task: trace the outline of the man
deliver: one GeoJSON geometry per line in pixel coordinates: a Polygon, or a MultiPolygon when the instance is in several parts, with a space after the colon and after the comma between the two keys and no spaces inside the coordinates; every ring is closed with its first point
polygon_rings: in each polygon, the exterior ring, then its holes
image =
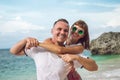
{"type": "MultiPolygon", "coordinates": [[[[60,57],[41,47],[38,47],[39,43],[37,39],[33,38],[26,38],[22,40],[13,46],[10,50],[11,53],[17,55],[23,55],[25,54],[32,58],[35,62],[37,71],[37,80],[64,80],[66,77],[69,71],[69,70],[66,69],[68,68],[70,64],[68,65],[65,64],[67,63],[63,61],[60,57]]],[[[56,45],[63,46],[64,46],[64,43],[68,36],[69,26],[69,24],[67,20],[63,19],[60,19],[55,22],[51,31],[52,35],[53,35],[51,39],[52,43],[56,45]]]]}
{"type": "MultiPolygon", "coordinates": [[[[23,55],[25,54],[31,57],[35,61],[37,72],[37,80],[64,80],[65,76],[65,74],[64,76],[65,70],[63,69],[67,68],[67,66],[63,66],[64,62],[62,59],[60,59],[57,55],[50,53],[52,52],[47,51],[43,48],[39,47],[37,47],[39,44],[38,40],[34,38],[26,38],[22,40],[13,46],[10,50],[11,53],[17,55],[23,55]],[[60,63],[62,62],[63,64],[61,65],[60,63]],[[59,74],[58,72],[60,71],[61,73],[59,74]]],[[[53,33],[52,42],[57,45],[63,46],[65,44],[63,44],[66,39],[67,39],[68,35],[69,27],[69,22],[68,24],[67,20],[63,19],[59,19],[59,20],[55,22],[52,30],[51,31],[52,35],[53,33]]],[[[66,73],[68,73],[67,71],[66,73]]]]}

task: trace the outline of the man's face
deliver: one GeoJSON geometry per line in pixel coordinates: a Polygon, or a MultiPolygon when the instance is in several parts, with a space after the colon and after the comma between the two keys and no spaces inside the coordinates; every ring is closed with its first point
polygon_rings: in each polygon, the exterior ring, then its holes
{"type": "Polygon", "coordinates": [[[58,22],[54,25],[54,26],[52,30],[53,38],[53,40],[56,44],[56,42],[60,43],[64,43],[64,41],[68,38],[68,34],[69,28],[67,23],[60,21],[58,22]]]}

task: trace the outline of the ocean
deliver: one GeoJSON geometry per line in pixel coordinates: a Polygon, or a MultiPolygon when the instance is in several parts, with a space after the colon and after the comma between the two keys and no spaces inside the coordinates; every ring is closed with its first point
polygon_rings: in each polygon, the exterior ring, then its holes
{"type": "MultiPolygon", "coordinates": [[[[0,80],[36,80],[36,70],[34,62],[32,59],[26,56],[17,56],[10,54],[9,49],[0,49],[0,80]]],[[[77,70],[80,74],[83,80],[120,80],[120,55],[94,55],[96,56],[92,56],[92,57],[96,62],[97,63],[99,68],[98,67],[98,71],[88,71],[84,69],[77,69],[77,70]]]]}

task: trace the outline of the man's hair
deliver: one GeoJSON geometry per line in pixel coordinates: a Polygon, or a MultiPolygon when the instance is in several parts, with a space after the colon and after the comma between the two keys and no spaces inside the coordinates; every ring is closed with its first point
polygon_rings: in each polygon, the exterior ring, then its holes
{"type": "Polygon", "coordinates": [[[57,22],[61,21],[64,22],[68,24],[68,28],[69,27],[69,23],[66,19],[60,18],[62,19],[58,19],[58,20],[54,22],[53,27],[57,22]]]}

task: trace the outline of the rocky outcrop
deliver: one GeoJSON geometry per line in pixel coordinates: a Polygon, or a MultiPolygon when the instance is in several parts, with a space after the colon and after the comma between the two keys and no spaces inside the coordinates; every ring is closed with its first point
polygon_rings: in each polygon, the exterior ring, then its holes
{"type": "Polygon", "coordinates": [[[90,49],[93,55],[94,54],[120,54],[120,32],[107,32],[109,33],[104,33],[99,37],[98,38],[91,41],[90,45],[90,49]]]}

